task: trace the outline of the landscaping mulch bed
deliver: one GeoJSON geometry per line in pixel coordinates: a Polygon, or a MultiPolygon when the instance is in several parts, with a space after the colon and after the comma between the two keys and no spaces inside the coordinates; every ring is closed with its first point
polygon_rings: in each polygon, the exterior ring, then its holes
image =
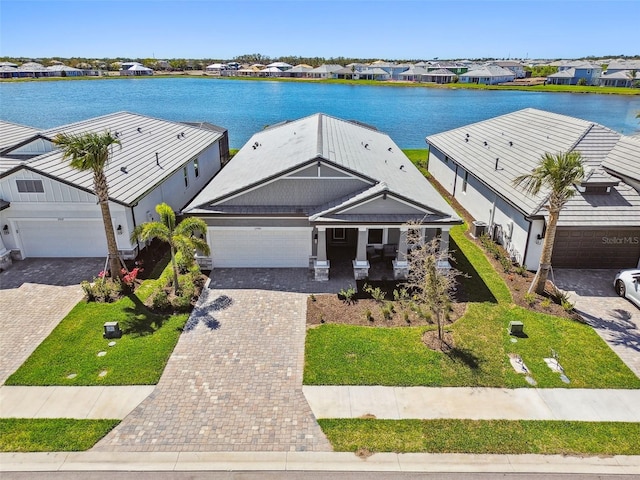
{"type": "MultiPolygon", "coordinates": [[[[358,299],[348,303],[334,294],[310,295],[307,301],[307,325],[313,326],[328,323],[336,323],[362,326],[383,327],[395,327],[429,325],[435,324],[433,320],[423,318],[414,311],[408,307],[403,308],[397,302],[393,302],[394,310],[389,318],[385,318],[382,311],[386,304],[370,299],[358,299]],[[366,315],[370,312],[370,318],[366,315]]],[[[444,324],[451,324],[461,317],[466,309],[466,303],[454,303],[448,319],[444,324]]]]}

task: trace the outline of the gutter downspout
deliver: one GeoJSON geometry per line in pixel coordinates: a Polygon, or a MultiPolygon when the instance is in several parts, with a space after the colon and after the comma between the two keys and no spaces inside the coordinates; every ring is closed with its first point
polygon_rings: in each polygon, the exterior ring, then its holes
{"type": "Polygon", "coordinates": [[[455,198],[455,194],[457,181],[457,177],[458,169],[459,165],[456,163],[456,165],[454,177],[454,182],[453,186],[452,197],[455,198]]]}
{"type": "MultiPolygon", "coordinates": [[[[134,229],[134,231],[137,226],[135,216],[135,214],[134,207],[138,205],[137,202],[136,204],[130,207],[131,208],[132,218],[134,229]]],[[[140,254],[140,243],[138,238],[136,238],[136,241],[138,254],[140,254]]]]}

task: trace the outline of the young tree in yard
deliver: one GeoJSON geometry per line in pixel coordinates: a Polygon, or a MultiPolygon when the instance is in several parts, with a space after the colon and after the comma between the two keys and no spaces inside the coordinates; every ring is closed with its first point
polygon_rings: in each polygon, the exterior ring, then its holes
{"type": "Polygon", "coordinates": [[[89,170],[93,172],[93,180],[94,188],[101,210],[107,243],[110,273],[113,279],[120,274],[120,265],[116,240],[113,227],[109,206],[108,182],[104,171],[109,159],[113,145],[121,145],[120,141],[109,132],[97,133],[88,132],[80,134],[59,134],[53,138],[53,143],[63,148],[63,160],[70,160],[70,166],[75,169],[83,171],[89,170]]]}
{"type": "Polygon", "coordinates": [[[160,216],[160,221],[147,222],[136,226],[131,236],[132,243],[137,240],[148,241],[156,238],[169,244],[170,248],[173,273],[173,285],[176,296],[179,292],[178,271],[175,256],[178,251],[187,259],[193,261],[196,249],[207,255],[211,252],[205,240],[194,235],[199,232],[206,233],[206,225],[203,220],[189,216],[176,225],[176,215],[168,204],[163,203],[156,206],[156,211],[160,216]]]}
{"type": "Polygon", "coordinates": [[[543,189],[549,192],[546,203],[543,208],[547,209],[549,214],[539,267],[528,293],[535,292],[539,294],[543,294],[550,269],[557,226],[561,210],[567,202],[575,193],[574,184],[580,181],[584,176],[584,169],[581,156],[578,151],[555,154],[544,153],[539,164],[531,173],[521,175],[515,178],[513,182],[515,186],[523,186],[526,192],[533,195],[538,195],[543,189]]]}
{"type": "Polygon", "coordinates": [[[452,268],[441,268],[442,264],[447,264],[452,258],[448,251],[440,251],[440,241],[436,238],[423,245],[419,239],[419,229],[409,229],[408,243],[414,246],[407,258],[409,265],[409,273],[405,285],[411,293],[413,301],[422,307],[426,307],[430,312],[437,326],[438,337],[441,347],[443,342],[443,329],[448,308],[452,301],[452,295],[456,282],[455,277],[460,273],[452,268]]]}

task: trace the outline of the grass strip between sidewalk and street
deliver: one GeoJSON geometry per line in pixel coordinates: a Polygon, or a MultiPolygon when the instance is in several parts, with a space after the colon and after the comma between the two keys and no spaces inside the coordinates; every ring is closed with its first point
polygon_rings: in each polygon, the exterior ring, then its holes
{"type": "Polygon", "coordinates": [[[87,450],[93,446],[118,424],[120,420],[105,419],[97,420],[73,419],[39,419],[5,418],[0,420],[0,452],[47,452],[80,451],[87,450]]]}
{"type": "Polygon", "coordinates": [[[319,419],[319,423],[335,451],[355,452],[361,455],[378,452],[416,453],[421,452],[437,453],[583,455],[640,455],[640,423],[606,422],[548,421],[470,420],[447,419],[443,420],[386,420],[364,419],[319,419]]]}

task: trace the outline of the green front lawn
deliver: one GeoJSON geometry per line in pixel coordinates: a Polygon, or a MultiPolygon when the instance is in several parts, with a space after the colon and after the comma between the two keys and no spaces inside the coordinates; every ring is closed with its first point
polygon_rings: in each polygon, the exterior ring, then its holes
{"type": "Polygon", "coordinates": [[[516,306],[483,303],[469,305],[467,313],[449,328],[453,333],[456,348],[447,354],[428,349],[422,342],[422,333],[432,327],[381,328],[334,324],[324,324],[307,332],[304,383],[311,385],[341,385],[458,386],[504,387],[513,388],[529,386],[523,375],[515,373],[509,362],[508,353],[518,353],[530,370],[539,387],[554,388],[640,388],[640,381],[588,325],[548,315],[535,313],[516,306]],[[552,347],[559,355],[559,360],[572,383],[566,385],[545,364],[543,358],[550,356],[552,347]],[[507,328],[510,320],[524,321],[526,337],[512,344],[507,328]]]}
{"type": "Polygon", "coordinates": [[[599,423],[559,421],[510,421],[502,420],[484,421],[462,420],[381,420],[359,419],[320,419],[319,423],[336,451],[361,452],[404,452],[499,454],[623,455],[640,455],[640,423],[604,422],[599,423]]]}
{"type": "Polygon", "coordinates": [[[153,278],[159,276],[160,268],[152,278],[145,280],[136,292],[113,303],[89,303],[81,300],[16,372],[7,379],[6,385],[61,385],[68,386],[157,384],[189,314],[163,315],[150,312],[143,303],[159,280],[153,278]],[[125,334],[121,339],[115,339],[116,346],[107,346],[111,340],[102,338],[104,322],[118,321],[125,334]],[[98,352],[106,352],[105,356],[98,356],[98,352]]]}
{"type": "Polygon", "coordinates": [[[65,419],[22,419],[6,418],[0,420],[0,452],[43,452],[82,451],[87,450],[94,445],[118,424],[120,420],[87,420],[65,419]]]}
{"type": "Polygon", "coordinates": [[[480,249],[464,235],[464,226],[452,228],[450,236],[457,268],[470,276],[461,280],[461,289],[469,301],[466,313],[455,323],[447,327],[453,334],[455,348],[446,354],[427,348],[422,341],[422,333],[436,326],[387,328],[344,325],[329,319],[327,324],[308,330],[306,339],[304,383],[312,385],[473,386],[517,388],[530,386],[523,375],[515,372],[509,361],[509,354],[520,355],[538,386],[545,388],[640,388],[640,381],[588,324],[536,312],[514,305],[509,290],[480,249]],[[543,359],[550,357],[552,348],[558,354],[559,360],[571,382],[567,385],[560,380],[560,376],[549,369],[543,359]],[[508,331],[509,321],[523,321],[526,336],[513,343],[508,331]]]}

